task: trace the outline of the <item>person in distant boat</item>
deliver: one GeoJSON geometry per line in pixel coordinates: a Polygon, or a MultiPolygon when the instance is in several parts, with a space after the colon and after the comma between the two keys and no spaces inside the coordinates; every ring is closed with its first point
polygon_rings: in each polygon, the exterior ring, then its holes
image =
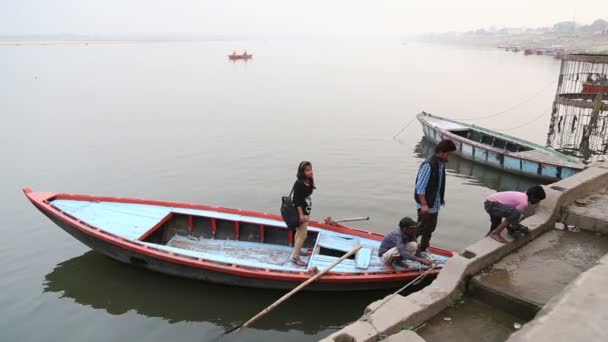
{"type": "Polygon", "coordinates": [[[378,253],[384,265],[390,268],[394,265],[398,265],[407,268],[404,262],[405,260],[417,261],[425,265],[431,265],[433,261],[423,258],[417,257],[416,254],[418,248],[416,232],[417,232],[417,222],[409,217],[405,217],[400,220],[398,229],[387,234],[380,245],[378,253]]]}
{"type": "Polygon", "coordinates": [[[243,56],[247,56],[247,51],[245,50],[243,54],[243,56]]]}
{"type": "Polygon", "coordinates": [[[450,153],[456,150],[456,146],[452,140],[442,140],[435,148],[435,154],[424,161],[420,166],[415,185],[414,198],[417,204],[419,229],[418,234],[422,235],[416,256],[419,257],[432,258],[426,251],[430,244],[432,234],[436,228],[440,207],[445,205],[444,195],[446,186],[445,163],[448,159],[450,153]]]}
{"type": "Polygon", "coordinates": [[[232,56],[236,56],[236,50],[233,50],[232,56]]]}
{"type": "Polygon", "coordinates": [[[307,264],[300,259],[300,253],[307,236],[307,229],[312,206],[311,196],[315,188],[312,165],[309,161],[303,161],[298,165],[297,177],[293,189],[293,202],[298,212],[300,219],[300,224],[296,230],[294,242],[294,248],[292,256],[292,262],[299,266],[304,266],[307,264]]]}
{"type": "Polygon", "coordinates": [[[491,225],[488,236],[497,241],[503,243],[508,242],[499,234],[510,225],[519,223],[523,212],[528,208],[529,204],[538,204],[547,197],[544,190],[541,185],[536,185],[529,188],[525,193],[521,192],[511,191],[498,192],[491,195],[487,198],[484,204],[485,211],[490,215],[491,225]]]}

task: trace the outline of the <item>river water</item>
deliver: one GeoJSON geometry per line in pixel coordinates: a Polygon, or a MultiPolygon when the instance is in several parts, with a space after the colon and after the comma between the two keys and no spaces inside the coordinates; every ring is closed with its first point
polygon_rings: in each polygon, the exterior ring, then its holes
{"type": "MultiPolygon", "coordinates": [[[[392,230],[403,215],[415,215],[412,193],[417,166],[433,147],[421,142],[421,127],[411,119],[422,110],[454,118],[495,116],[473,122],[490,128],[509,129],[511,134],[544,144],[560,62],[544,56],[527,56],[491,49],[475,49],[384,41],[278,41],[40,45],[0,45],[0,146],[1,230],[0,249],[0,341],[206,341],[219,335],[223,330],[245,320],[280,296],[281,292],[226,287],[167,277],[118,263],[92,252],[54,225],[25,200],[20,188],[30,185],[34,190],[136,197],[202,203],[277,213],[281,196],[290,190],[299,161],[312,160],[318,188],[313,197],[313,218],[369,215],[372,220],[355,226],[382,233],[392,230]],[[255,58],[247,62],[228,62],[226,54],[245,47],[255,58]],[[396,138],[392,137],[410,121],[410,125],[396,138]]],[[[359,316],[366,305],[387,292],[323,294],[301,293],[246,330],[230,336],[227,340],[304,341],[320,339],[359,316]]],[[[449,161],[446,202],[433,242],[437,246],[458,250],[482,237],[489,223],[482,206],[485,197],[497,189],[525,189],[531,181],[491,170],[454,157],[449,161]]]]}

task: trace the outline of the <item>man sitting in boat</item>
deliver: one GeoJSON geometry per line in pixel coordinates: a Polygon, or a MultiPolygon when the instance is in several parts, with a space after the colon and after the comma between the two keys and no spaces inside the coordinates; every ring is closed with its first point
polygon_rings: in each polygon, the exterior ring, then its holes
{"type": "Polygon", "coordinates": [[[529,188],[525,193],[521,192],[511,191],[498,192],[493,194],[488,197],[484,204],[485,211],[490,215],[491,223],[490,232],[487,234],[493,239],[503,244],[508,242],[499,234],[510,225],[519,223],[523,212],[528,208],[529,204],[536,204],[545,199],[546,195],[544,190],[540,184],[529,188]]]}
{"type": "Polygon", "coordinates": [[[417,222],[408,217],[403,217],[399,223],[399,229],[386,234],[379,248],[379,255],[381,258],[384,265],[390,268],[392,268],[394,264],[407,268],[403,261],[408,260],[417,261],[425,265],[431,265],[432,261],[425,258],[416,257],[416,253],[418,246],[416,234],[417,230],[417,222]]]}

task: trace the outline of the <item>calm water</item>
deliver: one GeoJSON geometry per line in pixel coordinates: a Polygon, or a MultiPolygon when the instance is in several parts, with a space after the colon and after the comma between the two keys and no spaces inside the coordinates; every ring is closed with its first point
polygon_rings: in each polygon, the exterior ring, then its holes
{"type": "MultiPolygon", "coordinates": [[[[280,292],[230,288],[172,278],[135,269],[95,254],[58,228],[26,201],[20,190],[25,185],[36,190],[126,196],[213,204],[276,213],[281,195],[288,192],[300,160],[312,160],[319,189],[314,196],[313,218],[369,215],[373,219],[358,226],[381,233],[391,230],[402,216],[416,213],[411,194],[419,161],[432,148],[422,142],[420,125],[414,121],[395,141],[392,136],[422,110],[456,118],[477,117],[496,113],[532,97],[529,101],[500,116],[475,122],[490,128],[515,128],[550,109],[560,63],[548,57],[526,56],[495,50],[478,50],[384,41],[310,42],[289,43],[268,41],[240,43],[172,43],[17,46],[0,46],[0,157],[0,186],[3,202],[0,248],[0,341],[127,341],[198,341],[210,339],[237,322],[241,322],[280,296],[280,292]],[[224,56],[235,48],[245,48],[255,55],[248,63],[232,63],[224,56]]],[[[454,158],[449,163],[447,201],[433,243],[457,251],[484,235],[488,222],[482,207],[483,198],[497,189],[524,189],[530,182],[454,158]]],[[[317,340],[359,316],[368,302],[383,296],[383,292],[351,294],[301,294],[230,340],[317,340]]],[[[544,144],[549,115],[510,133],[544,144]]]]}

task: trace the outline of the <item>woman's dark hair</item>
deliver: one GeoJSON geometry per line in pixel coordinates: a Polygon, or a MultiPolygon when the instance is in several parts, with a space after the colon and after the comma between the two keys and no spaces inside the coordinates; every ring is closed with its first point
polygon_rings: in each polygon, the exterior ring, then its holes
{"type": "MultiPolygon", "coordinates": [[[[305,172],[305,168],[308,166],[312,166],[312,164],[308,161],[302,161],[299,165],[297,173],[297,179],[301,181],[305,181],[306,179],[305,172]]],[[[314,182],[314,178],[312,176],[309,180],[309,182],[313,189],[316,189],[314,182]]]]}
{"type": "Polygon", "coordinates": [[[528,198],[533,198],[539,200],[543,200],[546,198],[546,194],[543,188],[539,185],[537,185],[530,187],[526,192],[528,198]]]}
{"type": "Polygon", "coordinates": [[[442,140],[435,148],[435,153],[436,153],[454,152],[456,150],[456,146],[454,142],[452,140],[446,139],[447,140],[442,140]]]}

